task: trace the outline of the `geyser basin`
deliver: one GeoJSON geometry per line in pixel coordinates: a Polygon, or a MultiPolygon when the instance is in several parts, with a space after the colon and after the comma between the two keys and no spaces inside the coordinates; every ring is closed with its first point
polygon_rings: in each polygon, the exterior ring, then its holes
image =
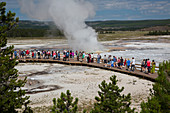
{"type": "Polygon", "coordinates": [[[118,73],[111,71],[109,71],[93,68],[78,66],[73,66],[58,64],[45,64],[37,63],[31,64],[33,63],[28,63],[26,64],[20,64],[16,67],[19,71],[21,73],[27,72],[28,73],[34,73],[38,72],[43,71],[49,72],[49,74],[36,75],[30,76],[36,80],[40,81],[40,87],[35,87],[38,89],[34,89],[30,88],[33,91],[39,90],[42,91],[52,87],[48,87],[46,86],[56,85],[62,87],[61,89],[53,90],[54,91],[41,92],[33,94],[29,94],[30,96],[30,100],[32,101],[31,105],[35,107],[38,106],[48,106],[52,105],[52,99],[60,97],[61,92],[65,92],[69,89],[74,97],[78,97],[79,99],[79,103],[80,105],[87,104],[94,101],[94,97],[96,96],[99,89],[98,86],[103,80],[109,81],[109,77],[113,75],[116,75],[118,80],[118,86],[120,87],[124,86],[125,87],[124,94],[131,93],[132,97],[132,106],[136,108],[138,112],[140,107],[139,103],[143,100],[146,100],[149,95],[149,89],[152,88],[152,84],[153,82],[141,79],[136,77],[118,73]],[[27,68],[30,67],[29,69],[27,68]]]}

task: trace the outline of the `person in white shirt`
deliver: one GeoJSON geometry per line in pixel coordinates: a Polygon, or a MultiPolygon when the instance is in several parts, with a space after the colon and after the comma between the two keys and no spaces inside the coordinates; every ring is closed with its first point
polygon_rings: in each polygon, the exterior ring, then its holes
{"type": "Polygon", "coordinates": [[[135,60],[133,56],[132,58],[131,67],[131,71],[134,71],[135,69],[135,60]]]}
{"type": "Polygon", "coordinates": [[[94,60],[94,56],[92,52],[91,57],[91,61],[93,64],[94,60]]]}

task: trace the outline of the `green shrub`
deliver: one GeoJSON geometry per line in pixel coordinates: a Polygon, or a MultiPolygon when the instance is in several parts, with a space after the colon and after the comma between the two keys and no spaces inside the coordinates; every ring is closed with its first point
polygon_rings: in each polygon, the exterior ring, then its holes
{"type": "Polygon", "coordinates": [[[23,105],[24,107],[25,105],[24,113],[29,113],[33,111],[28,107],[27,106],[30,101],[28,99],[30,98],[27,96],[25,96],[25,91],[20,88],[25,85],[26,81],[26,77],[24,80],[18,80],[18,70],[14,68],[17,64],[16,59],[10,59],[10,57],[9,55],[13,53],[13,46],[7,47],[7,40],[6,36],[8,31],[15,27],[17,22],[18,22],[18,18],[15,19],[15,13],[13,13],[10,11],[6,13],[5,9],[6,3],[4,2],[0,2],[0,112],[5,113],[14,113],[18,112],[17,109],[21,109],[23,105]]]}
{"type": "Polygon", "coordinates": [[[67,90],[66,94],[62,92],[60,98],[59,97],[56,102],[56,98],[53,99],[53,104],[54,104],[52,108],[52,113],[76,113],[78,109],[77,105],[78,103],[78,98],[75,98],[75,100],[73,103],[73,96],[72,98],[71,94],[69,90],[67,90]]]}
{"type": "Polygon", "coordinates": [[[141,109],[142,107],[141,113],[169,113],[170,109],[170,61],[165,61],[167,62],[164,62],[159,65],[158,78],[156,78],[156,81],[154,85],[153,84],[153,89],[151,91],[151,97],[147,99],[149,100],[146,102],[142,102],[141,105],[141,109]]]}
{"type": "Polygon", "coordinates": [[[130,108],[131,101],[130,103],[131,99],[131,95],[129,93],[127,96],[123,94],[120,93],[124,90],[124,87],[121,88],[121,89],[116,85],[118,80],[116,80],[116,76],[111,76],[113,77],[110,77],[111,82],[110,82],[107,84],[105,80],[103,81],[102,82],[99,86],[99,87],[101,91],[98,91],[99,97],[95,97],[96,101],[97,101],[94,105],[94,107],[91,112],[92,113],[126,113],[124,112],[133,113],[134,111],[135,110],[130,108]]]}

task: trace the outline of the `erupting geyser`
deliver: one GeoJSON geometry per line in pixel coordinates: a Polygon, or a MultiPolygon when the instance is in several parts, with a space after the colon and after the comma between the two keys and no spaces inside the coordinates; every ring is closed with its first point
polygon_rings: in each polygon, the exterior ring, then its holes
{"type": "Polygon", "coordinates": [[[65,35],[68,40],[70,47],[75,50],[79,50],[94,51],[101,49],[101,45],[98,44],[97,38],[97,34],[94,29],[93,29],[85,24],[85,19],[86,21],[89,17],[93,17],[95,14],[93,6],[91,3],[83,0],[19,0],[19,2],[21,6],[21,10],[22,12],[27,14],[30,17],[35,19],[44,20],[53,20],[59,29],[63,31],[65,35]]]}

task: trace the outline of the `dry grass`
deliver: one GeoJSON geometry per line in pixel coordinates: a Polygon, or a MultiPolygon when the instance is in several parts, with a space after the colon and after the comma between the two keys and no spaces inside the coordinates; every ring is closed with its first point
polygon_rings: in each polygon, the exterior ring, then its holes
{"type": "Polygon", "coordinates": [[[99,34],[98,36],[98,40],[101,41],[107,41],[114,40],[125,39],[129,38],[127,39],[131,38],[135,38],[138,37],[143,36],[149,32],[147,31],[116,31],[115,34],[99,34]]]}
{"type": "MultiPolygon", "coordinates": [[[[115,33],[111,34],[98,34],[98,40],[100,41],[104,41],[119,40],[135,40],[133,39],[138,40],[155,40],[154,38],[148,38],[150,37],[146,38],[140,38],[138,37],[143,37],[143,36],[147,37],[144,35],[146,34],[150,31],[115,31],[115,33]]],[[[66,39],[66,37],[62,36],[58,36],[60,37],[17,37],[13,38],[13,37],[7,39],[12,40],[29,40],[36,39],[34,40],[39,39],[43,40],[50,39],[66,39]]],[[[167,37],[163,38],[166,39],[166,38],[167,37]]],[[[168,40],[170,39],[168,38],[167,38],[168,40]]],[[[155,39],[157,40],[159,39],[155,39]]]]}
{"type": "Polygon", "coordinates": [[[47,106],[49,107],[45,106],[41,106],[43,107],[38,107],[32,108],[33,112],[36,113],[50,113],[51,111],[52,106],[47,106]]]}
{"type": "MultiPolygon", "coordinates": [[[[90,102],[83,103],[82,105],[78,105],[78,112],[83,112],[83,110],[86,110],[87,113],[89,113],[91,110],[93,106],[93,102],[90,101],[90,102]]],[[[30,109],[32,109],[34,113],[50,113],[52,108],[52,106],[44,106],[40,107],[35,107],[30,109]]]]}
{"type": "Polygon", "coordinates": [[[9,37],[6,39],[11,39],[22,40],[35,39],[67,39],[63,36],[60,36],[56,37],[9,37]]]}

